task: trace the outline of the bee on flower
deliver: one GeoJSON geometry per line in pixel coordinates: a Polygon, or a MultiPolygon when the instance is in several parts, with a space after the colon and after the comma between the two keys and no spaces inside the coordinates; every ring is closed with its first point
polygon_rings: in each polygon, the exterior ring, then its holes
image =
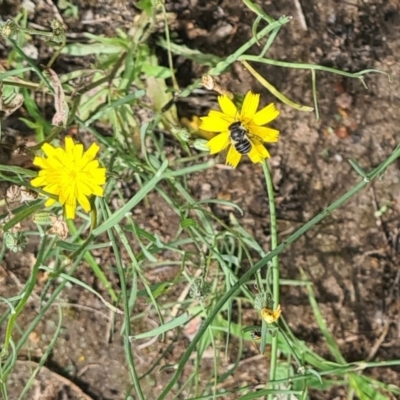
{"type": "Polygon", "coordinates": [[[207,116],[201,118],[200,129],[218,134],[207,142],[207,146],[210,150],[210,154],[215,154],[227,150],[227,154],[226,163],[236,169],[243,155],[247,155],[253,163],[262,163],[264,159],[269,158],[270,155],[263,143],[273,143],[278,141],[279,135],[279,131],[275,129],[264,126],[278,117],[279,113],[273,102],[257,112],[260,100],[260,95],[249,91],[245,96],[240,112],[234,103],[226,94],[218,97],[218,101],[221,111],[211,110],[207,116]]]}
{"type": "Polygon", "coordinates": [[[102,197],[104,192],[102,186],[106,181],[106,169],[99,166],[99,160],[94,160],[100,148],[95,142],[85,152],[82,144],[75,144],[71,137],[65,137],[65,149],[45,143],[41,148],[46,157],[35,157],[32,163],[42,169],[38,172],[38,176],[31,181],[31,185],[35,187],[43,187],[43,190],[53,196],[46,201],[45,205],[50,206],[56,203],[57,199],[64,208],[64,212],[66,219],[74,219],[78,202],[85,212],[91,211],[91,205],[89,198],[93,195],[102,197]]]}

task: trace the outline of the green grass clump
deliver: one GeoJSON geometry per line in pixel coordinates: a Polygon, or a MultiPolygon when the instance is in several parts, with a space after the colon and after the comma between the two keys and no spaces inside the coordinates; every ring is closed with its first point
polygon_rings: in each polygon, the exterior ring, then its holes
{"type": "MultiPolygon", "coordinates": [[[[49,32],[35,31],[26,27],[26,15],[6,23],[0,31],[10,45],[9,70],[0,72],[2,110],[10,114],[23,105],[27,113],[21,120],[36,133],[37,144],[23,150],[33,157],[45,141],[57,144],[64,134],[78,129],[102,146],[100,162],[108,171],[104,197],[96,199],[91,215],[80,213],[77,221],[67,221],[69,236],[51,235],[46,227],[51,223],[44,213],[43,196],[33,197],[14,207],[11,198],[4,199],[5,211],[2,217],[3,240],[0,261],[10,252],[23,252],[28,240],[37,239],[39,249],[29,277],[19,292],[0,299],[4,306],[0,324],[4,333],[0,364],[0,389],[4,400],[11,397],[7,379],[16,368],[21,349],[29,347],[28,339],[68,287],[76,286],[95,295],[118,320],[131,382],[126,387],[126,398],[145,399],[149,375],[166,370],[173,375],[161,391],[153,394],[156,399],[173,398],[200,399],[235,396],[243,400],[266,397],[272,398],[307,399],[311,390],[327,390],[337,385],[345,387],[351,397],[381,399],[400,395],[400,387],[371,379],[367,369],[400,365],[400,360],[346,362],[327,327],[314,294],[312,285],[305,273],[296,282],[280,279],[279,255],[294,242],[376,179],[400,156],[400,146],[373,171],[365,171],[352,159],[351,164],[360,177],[359,183],[283,241],[279,242],[270,165],[263,164],[270,214],[264,217],[270,221],[271,245],[268,254],[232,214],[229,226],[210,211],[209,204],[218,204],[241,212],[240,205],[219,199],[197,200],[191,192],[188,180],[212,167],[216,160],[194,150],[195,140],[179,123],[173,95],[185,97],[201,83],[200,77],[189,87],[179,88],[174,74],[173,53],[185,56],[210,67],[209,76],[215,77],[227,70],[236,61],[242,62],[255,78],[279,100],[301,112],[315,112],[319,118],[316,85],[316,72],[333,73],[364,81],[364,74],[382,71],[368,70],[352,73],[316,65],[282,62],[265,57],[282,27],[291,21],[289,16],[274,20],[248,0],[244,4],[255,13],[253,37],[224,60],[192,50],[171,41],[168,29],[168,15],[161,4],[139,2],[144,9],[128,33],[118,29],[115,37],[107,38],[85,33],[88,43],[68,43],[61,23],[51,21],[49,32]],[[285,298],[280,298],[280,287],[286,284],[304,286],[316,321],[332,356],[327,361],[294,335],[285,319],[285,298]],[[314,102],[313,107],[296,103],[281,93],[256,71],[257,63],[310,70],[314,102]],[[269,375],[256,391],[250,384],[234,389],[219,389],[219,384],[238,369],[245,347],[254,340],[251,335],[262,335],[256,346],[263,356],[270,345],[270,355],[259,362],[269,362],[269,375]],[[136,220],[135,209],[151,204],[153,194],[160,198],[177,230],[167,241],[154,229],[136,220]],[[136,344],[168,336],[172,341],[145,371],[139,369],[138,355],[134,351],[136,344]],[[55,52],[46,66],[38,64],[24,52],[24,45],[35,36],[48,39],[55,52]],[[195,334],[175,365],[167,365],[164,360],[189,324],[198,324],[195,334]],[[73,62],[75,57],[90,57],[93,66],[60,74],[54,72],[54,62],[61,56],[73,62]],[[166,37],[158,42],[168,54],[169,67],[160,66],[148,39],[162,21],[166,37]],[[179,273],[172,279],[155,284],[150,283],[148,273],[162,265],[179,266],[179,273]],[[231,340],[238,342],[236,360],[227,371],[220,368],[221,347],[227,355],[231,340]],[[96,289],[74,275],[82,264],[88,266],[103,287],[96,289]],[[264,308],[276,309],[280,304],[284,314],[270,325],[261,320],[260,311],[264,308]],[[19,319],[33,297],[38,303],[38,313],[22,327],[19,319]],[[33,94],[41,94],[51,99],[55,112],[51,122],[33,94]],[[260,326],[248,327],[243,321],[243,305],[254,307],[260,326]],[[155,322],[155,327],[139,332],[135,327],[150,316],[155,322]],[[211,347],[214,356],[211,368],[203,368],[203,356],[211,347]],[[48,274],[39,298],[35,291],[40,273],[48,274]],[[102,255],[108,255],[111,247],[115,262],[111,265],[98,264],[102,255]],[[247,54],[250,47],[264,42],[259,56],[247,54]],[[166,153],[166,140],[173,137],[176,152],[166,153]],[[20,227],[32,218],[38,223],[28,231],[20,227]],[[123,193],[126,185],[137,188],[130,199],[123,193]],[[139,110],[146,110],[150,118],[139,120],[139,110]],[[148,305],[137,312],[144,300],[148,305]],[[267,25],[258,31],[261,20],[267,25]]],[[[22,167],[3,164],[0,168],[1,180],[33,191],[30,182],[37,172],[22,167]]],[[[57,329],[18,398],[22,398],[30,389],[39,370],[57,344],[64,316],[59,305],[57,329]]],[[[60,217],[62,210],[58,207],[51,210],[60,217]]]]}

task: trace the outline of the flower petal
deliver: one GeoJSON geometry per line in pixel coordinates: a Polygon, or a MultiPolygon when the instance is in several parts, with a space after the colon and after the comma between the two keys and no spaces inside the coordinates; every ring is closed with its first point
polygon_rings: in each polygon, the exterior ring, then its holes
{"type": "Polygon", "coordinates": [[[83,193],[79,192],[77,198],[79,203],[82,207],[84,210],[84,211],[88,213],[91,209],[91,205],[88,199],[83,193]]]}
{"type": "Polygon", "coordinates": [[[75,192],[74,192],[72,187],[69,187],[65,189],[67,190],[61,192],[59,198],[60,203],[65,205],[64,206],[66,215],[66,219],[73,219],[75,218],[77,203],[76,205],[76,200],[77,200],[75,192]]]}
{"type": "Polygon", "coordinates": [[[227,156],[226,160],[226,164],[231,166],[234,168],[236,168],[240,161],[242,156],[235,148],[234,146],[230,146],[227,156]]]}
{"type": "Polygon", "coordinates": [[[222,96],[218,96],[218,102],[221,109],[223,113],[232,118],[235,119],[237,118],[239,113],[236,106],[235,105],[231,99],[226,95],[220,95],[222,96]]]}
{"type": "Polygon", "coordinates": [[[92,143],[88,150],[85,152],[83,157],[88,161],[88,162],[93,160],[96,156],[98,152],[100,149],[99,145],[95,144],[97,143],[92,143]]]}
{"type": "Polygon", "coordinates": [[[99,197],[103,197],[104,195],[104,189],[100,186],[93,186],[92,189],[92,194],[99,197]]]}
{"type": "Polygon", "coordinates": [[[58,195],[61,189],[59,184],[53,184],[53,183],[46,186],[44,186],[43,191],[50,194],[58,195]]]}
{"type": "Polygon", "coordinates": [[[264,146],[263,144],[259,143],[254,143],[254,146],[262,159],[270,158],[270,155],[268,151],[264,146]]]}
{"type": "Polygon", "coordinates": [[[44,177],[40,176],[39,176],[30,181],[30,184],[35,187],[38,187],[42,186],[46,184],[46,179],[44,177]]]}
{"type": "Polygon", "coordinates": [[[45,206],[48,207],[49,207],[56,203],[56,200],[52,198],[50,198],[45,202],[45,206]]]}
{"type": "Polygon", "coordinates": [[[73,150],[73,159],[77,164],[81,161],[83,153],[83,145],[79,143],[80,144],[76,144],[73,150]]]}
{"type": "Polygon", "coordinates": [[[45,154],[48,157],[53,157],[56,152],[56,148],[51,145],[48,143],[44,143],[41,148],[41,149],[45,154]]]}
{"type": "Polygon", "coordinates": [[[81,179],[78,183],[77,181],[76,194],[76,195],[79,199],[79,195],[81,194],[85,196],[90,196],[91,192],[91,186],[90,182],[86,182],[82,180],[81,179]]]}
{"type": "Polygon", "coordinates": [[[66,186],[59,190],[59,201],[61,205],[62,205],[66,204],[68,200],[71,196],[71,191],[72,193],[73,188],[66,186]]]}
{"type": "Polygon", "coordinates": [[[250,133],[257,136],[262,139],[263,142],[266,142],[273,143],[278,141],[280,132],[278,130],[266,127],[263,127],[255,125],[249,125],[248,129],[250,133]]]}
{"type": "Polygon", "coordinates": [[[261,157],[259,152],[254,144],[253,144],[251,149],[248,155],[250,159],[253,163],[261,163],[263,162],[263,158],[261,157]]]}
{"type": "Polygon", "coordinates": [[[276,109],[275,104],[271,103],[259,111],[255,113],[255,114],[252,119],[252,122],[256,125],[262,126],[272,121],[278,117],[280,113],[280,111],[276,109]]]}
{"type": "Polygon", "coordinates": [[[219,111],[211,110],[208,116],[200,118],[201,122],[200,128],[207,131],[212,132],[221,132],[227,130],[229,126],[234,120],[219,111]]]}
{"type": "Polygon", "coordinates": [[[86,172],[87,170],[86,168],[82,171],[89,175],[90,181],[91,184],[95,184],[100,185],[104,184],[106,180],[106,170],[105,168],[101,168],[91,169],[86,172]]]}
{"type": "Polygon", "coordinates": [[[65,213],[65,218],[68,219],[74,219],[76,214],[76,202],[75,204],[71,203],[65,203],[64,207],[65,213]]]}
{"type": "Polygon", "coordinates": [[[96,181],[99,185],[101,180],[101,184],[105,183],[106,177],[106,169],[104,168],[96,168],[96,169],[92,171],[92,175],[96,180],[96,181]],[[97,182],[98,181],[100,182],[97,182]]]}
{"type": "Polygon", "coordinates": [[[210,154],[215,154],[220,152],[226,148],[229,145],[230,141],[230,135],[229,131],[226,131],[219,134],[207,142],[207,146],[210,150],[210,154]]]}
{"type": "Polygon", "coordinates": [[[72,157],[74,150],[75,144],[73,140],[70,136],[66,136],[65,139],[65,150],[66,154],[68,157],[72,157]]]}
{"type": "Polygon", "coordinates": [[[48,166],[47,162],[46,164],[46,159],[41,157],[36,156],[35,158],[34,156],[33,164],[43,169],[47,168],[48,166]]]}
{"type": "Polygon", "coordinates": [[[241,119],[245,122],[251,121],[254,116],[256,113],[259,104],[260,96],[259,94],[252,93],[250,90],[246,95],[244,100],[243,103],[241,111],[241,119]]]}
{"type": "MultiPolygon", "coordinates": [[[[46,160],[47,162],[47,169],[50,170],[50,169],[52,170],[61,172],[65,167],[66,169],[66,165],[65,160],[63,163],[60,159],[53,157],[51,157],[46,160]]],[[[64,160],[64,157],[63,158],[64,160]]]]}

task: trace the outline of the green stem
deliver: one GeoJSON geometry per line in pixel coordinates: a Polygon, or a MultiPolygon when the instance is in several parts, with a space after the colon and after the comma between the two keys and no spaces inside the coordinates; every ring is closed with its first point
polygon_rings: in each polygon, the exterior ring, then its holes
{"type": "MultiPolygon", "coordinates": [[[[276,217],[276,209],[275,204],[274,191],[271,174],[266,159],[263,164],[263,170],[265,177],[269,202],[270,220],[271,247],[271,251],[276,249],[278,246],[278,237],[276,217]]],[[[272,270],[273,274],[272,275],[273,295],[274,309],[278,306],[280,300],[279,297],[279,266],[278,257],[274,257],[272,260],[272,270]]]]}
{"type": "Polygon", "coordinates": [[[54,35],[54,33],[53,32],[38,30],[33,29],[29,28],[21,28],[21,32],[22,31],[27,34],[32,35],[37,35],[46,37],[51,39],[54,35]]]}
{"type": "Polygon", "coordinates": [[[122,257],[118,246],[118,242],[113,230],[108,228],[108,235],[113,247],[118,272],[120,280],[121,292],[121,296],[123,304],[124,313],[123,340],[124,348],[130,375],[136,391],[136,395],[138,399],[143,400],[145,399],[142,390],[137,372],[135,366],[134,358],[132,352],[132,346],[130,340],[131,334],[130,310],[129,303],[129,294],[128,294],[126,278],[125,274],[127,270],[121,262],[122,257]]]}
{"type": "Polygon", "coordinates": [[[26,61],[32,68],[36,73],[41,80],[46,86],[50,91],[53,95],[54,94],[54,90],[48,79],[45,77],[42,71],[35,63],[31,58],[27,56],[24,52],[18,45],[15,41],[9,38],[9,40],[18,54],[20,55],[22,59],[26,61]]]}
{"type": "MultiPolygon", "coordinates": [[[[264,28],[254,37],[253,37],[232,54],[223,61],[220,62],[214,67],[209,70],[208,74],[214,76],[221,74],[224,71],[232,64],[239,59],[244,59],[242,55],[255,44],[259,42],[262,38],[272,31],[279,28],[283,25],[289,22],[292,18],[283,16],[279,20],[272,22],[264,28]]],[[[200,79],[196,80],[179,94],[180,97],[185,97],[189,95],[195,88],[197,88],[200,82],[200,79]]],[[[258,57],[257,59],[259,62],[260,60],[258,57]]]]}
{"type": "Polygon", "coordinates": [[[185,352],[182,356],[180,361],[173,376],[160,395],[158,400],[162,400],[167,396],[178,379],[189,360],[190,356],[207,330],[209,326],[220,311],[236,292],[240,290],[240,286],[243,285],[251,279],[253,275],[270,261],[317,224],[346,202],[357,193],[368,185],[370,181],[374,179],[385,171],[387,167],[400,157],[400,146],[398,146],[390,156],[376,168],[365,178],[325,209],[300,228],[274,250],[273,250],[242,275],[240,279],[232,286],[230,290],[221,297],[200,328],[185,352]]]}
{"type": "MultiPolygon", "coordinates": [[[[110,282],[107,278],[101,267],[98,264],[92,254],[88,250],[84,256],[85,260],[87,261],[96,277],[97,277],[110,296],[113,302],[118,302],[118,297],[114,290],[113,290],[112,286],[110,282]]],[[[68,227],[71,235],[78,236],[79,232],[75,226],[74,222],[71,220],[67,220],[68,227]]],[[[84,243],[84,239],[77,238],[77,243],[81,245],[84,243]]],[[[90,237],[89,241],[91,242],[94,239],[90,237]]],[[[75,259],[73,258],[76,253],[70,258],[75,259]]]]}
{"type": "Polygon", "coordinates": [[[51,68],[53,64],[61,53],[66,44],[66,41],[65,38],[58,48],[54,53],[47,65],[46,68],[49,69],[51,68]]]}
{"type": "MultiPolygon", "coordinates": [[[[263,168],[267,189],[269,205],[270,219],[271,252],[278,247],[278,236],[276,216],[276,211],[273,185],[271,173],[266,160],[263,163],[263,168]]],[[[272,281],[273,303],[273,307],[274,309],[278,307],[280,299],[279,298],[279,264],[278,257],[276,256],[272,258],[272,281]]],[[[278,336],[277,334],[272,337],[271,344],[270,374],[270,382],[275,380],[277,364],[278,344],[278,336]]],[[[272,400],[274,394],[270,394],[268,397],[272,400]]]]}
{"type": "Polygon", "coordinates": [[[331,73],[340,75],[351,78],[359,78],[363,83],[363,75],[370,73],[379,73],[388,76],[390,82],[391,81],[391,77],[389,73],[380,70],[374,69],[368,69],[353,73],[342,71],[334,68],[311,64],[300,63],[296,63],[280,61],[266,58],[262,58],[259,56],[243,55],[238,58],[240,62],[241,60],[249,61],[258,62],[281,67],[288,68],[300,69],[313,70],[317,70],[331,73]]]}

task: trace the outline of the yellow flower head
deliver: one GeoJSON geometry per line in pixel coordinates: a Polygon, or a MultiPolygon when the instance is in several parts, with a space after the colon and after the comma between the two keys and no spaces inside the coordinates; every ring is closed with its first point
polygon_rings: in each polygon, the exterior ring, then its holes
{"type": "MultiPolygon", "coordinates": [[[[91,205],[88,198],[92,195],[99,196],[103,196],[103,189],[101,186],[106,182],[106,168],[99,168],[99,162],[94,159],[100,148],[97,144],[93,143],[88,150],[84,152],[82,144],[75,144],[71,137],[66,137],[65,142],[65,150],[60,147],[56,148],[46,142],[41,148],[47,157],[34,157],[33,164],[41,168],[37,177],[31,181],[31,185],[35,187],[39,187],[43,186],[43,190],[48,193],[53,195],[58,196],[58,200],[64,207],[65,215],[67,219],[74,219],[78,202],[87,213],[91,210],[91,205]]],[[[51,206],[57,201],[53,198],[49,198],[46,202],[45,206],[51,206]]]]}
{"type": "Polygon", "coordinates": [[[246,94],[240,113],[230,98],[226,95],[218,96],[219,105],[222,111],[211,110],[207,116],[201,118],[202,122],[200,128],[207,131],[220,133],[208,141],[207,145],[212,155],[228,149],[226,163],[235,169],[239,163],[242,155],[247,154],[253,163],[262,163],[264,159],[270,157],[269,153],[262,143],[267,142],[278,142],[279,131],[274,129],[263,126],[277,118],[279,112],[272,103],[257,112],[261,95],[250,92],[246,94]],[[233,130],[236,130],[236,136],[232,137],[233,130]]]}
{"type": "Polygon", "coordinates": [[[279,304],[276,310],[273,310],[268,308],[264,308],[261,310],[261,314],[262,318],[266,323],[271,324],[278,320],[281,314],[281,308],[279,304]]]}

